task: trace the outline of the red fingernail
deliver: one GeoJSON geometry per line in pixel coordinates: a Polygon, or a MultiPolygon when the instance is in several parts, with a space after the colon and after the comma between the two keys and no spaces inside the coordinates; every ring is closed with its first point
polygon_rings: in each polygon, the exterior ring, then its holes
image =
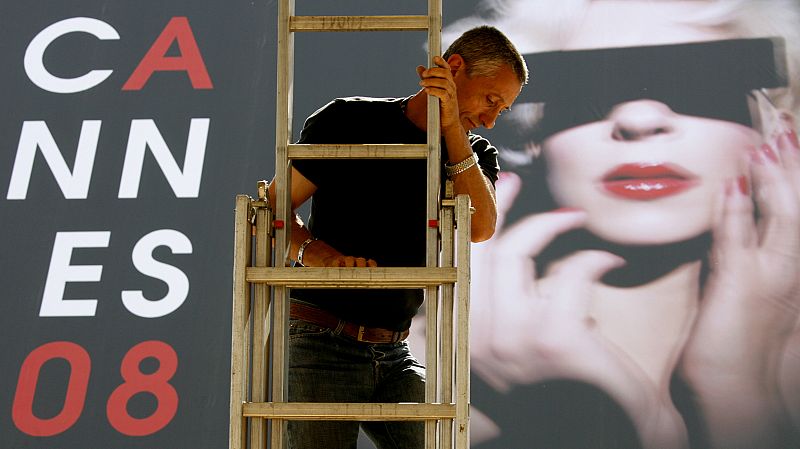
{"type": "Polygon", "coordinates": [[[779,162],[778,156],[776,154],[772,149],[771,146],[765,143],[766,144],[762,144],[761,148],[763,152],[767,157],[767,158],[776,163],[779,162]]]}
{"type": "Polygon", "coordinates": [[[790,130],[787,134],[789,140],[794,147],[796,149],[800,149],[800,141],[798,140],[798,136],[795,130],[790,130]]]}
{"type": "Polygon", "coordinates": [[[756,164],[763,165],[764,161],[760,151],[755,147],[749,147],[748,151],[750,158],[751,162],[755,163],[756,164]]]}
{"type": "Polygon", "coordinates": [[[738,182],[737,182],[739,190],[743,195],[749,195],[750,190],[749,187],[749,182],[746,176],[742,175],[738,177],[738,182]]]}
{"type": "Polygon", "coordinates": [[[781,133],[776,140],[777,140],[777,147],[779,151],[784,152],[792,150],[792,149],[796,151],[798,148],[795,142],[797,137],[796,134],[793,138],[791,130],[786,132],[781,133]]]}

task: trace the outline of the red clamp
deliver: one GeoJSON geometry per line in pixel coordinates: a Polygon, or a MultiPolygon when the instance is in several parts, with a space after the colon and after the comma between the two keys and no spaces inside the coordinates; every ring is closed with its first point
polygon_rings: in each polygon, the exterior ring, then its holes
{"type": "Polygon", "coordinates": [[[436,219],[432,219],[428,220],[428,226],[431,228],[438,228],[439,226],[439,221],[436,219]]]}
{"type": "Polygon", "coordinates": [[[276,229],[283,229],[285,224],[283,220],[274,220],[273,223],[273,227],[276,229]]]}

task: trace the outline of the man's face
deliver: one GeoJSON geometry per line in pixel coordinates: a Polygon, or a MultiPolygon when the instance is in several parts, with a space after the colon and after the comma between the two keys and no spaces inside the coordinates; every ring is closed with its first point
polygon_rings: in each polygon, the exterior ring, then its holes
{"type": "Polygon", "coordinates": [[[519,94],[522,86],[514,72],[508,65],[504,65],[492,76],[477,76],[469,77],[465,66],[461,66],[454,77],[457,88],[459,114],[463,127],[468,131],[481,127],[489,129],[493,127],[498,116],[504,111],[509,109],[519,94]]]}

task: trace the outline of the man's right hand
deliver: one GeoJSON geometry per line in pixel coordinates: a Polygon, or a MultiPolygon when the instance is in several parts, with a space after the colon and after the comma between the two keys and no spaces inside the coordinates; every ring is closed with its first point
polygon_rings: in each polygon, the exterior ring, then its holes
{"type": "Polygon", "coordinates": [[[362,258],[364,257],[345,256],[340,254],[335,256],[327,257],[323,259],[324,267],[377,267],[377,263],[372,259],[362,258]]]}
{"type": "Polygon", "coordinates": [[[417,73],[420,78],[420,84],[427,94],[435,96],[440,99],[441,123],[442,129],[447,129],[451,127],[464,127],[461,123],[456,86],[453,76],[453,69],[447,61],[440,56],[434,56],[433,61],[436,65],[436,67],[425,68],[424,66],[417,66],[417,73]]]}

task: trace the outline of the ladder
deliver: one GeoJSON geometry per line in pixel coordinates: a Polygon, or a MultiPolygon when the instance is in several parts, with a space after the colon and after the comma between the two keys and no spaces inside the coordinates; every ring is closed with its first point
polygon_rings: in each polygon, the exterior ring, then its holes
{"type": "Polygon", "coordinates": [[[294,16],[294,0],[280,0],[278,14],[278,75],[276,105],[276,205],[269,204],[266,181],[259,181],[257,198],[237,194],[235,207],[229,449],[264,448],[282,449],[286,447],[286,420],[425,421],[425,448],[467,449],[469,445],[469,364],[468,341],[470,233],[470,203],[467,194],[453,198],[451,182],[447,183],[445,197],[440,201],[441,152],[438,98],[428,97],[427,144],[307,145],[291,144],[292,88],[294,57],[293,33],[323,31],[428,31],[428,60],[441,53],[442,0],[428,0],[428,16],[294,16]],[[426,324],[426,390],[424,403],[309,403],[287,402],[289,288],[421,288],[425,290],[426,324]],[[358,159],[399,158],[427,159],[427,200],[426,267],[329,268],[289,267],[285,264],[290,246],[290,160],[339,158],[358,159]]]}

